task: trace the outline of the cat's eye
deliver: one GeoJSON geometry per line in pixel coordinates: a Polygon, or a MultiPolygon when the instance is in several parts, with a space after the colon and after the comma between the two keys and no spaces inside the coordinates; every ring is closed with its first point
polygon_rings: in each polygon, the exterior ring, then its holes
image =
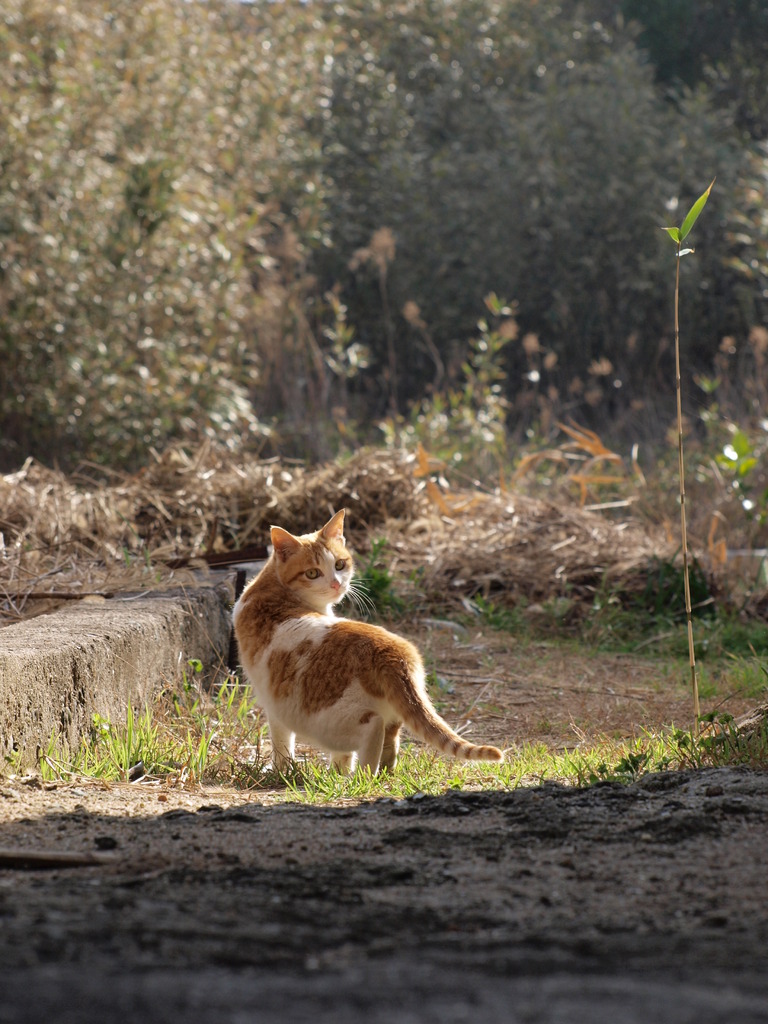
{"type": "Polygon", "coordinates": [[[335,568],[337,571],[341,571],[345,569],[347,565],[347,561],[344,559],[338,559],[335,563],[335,568]]]}
{"type": "Polygon", "coordinates": [[[317,568],[311,568],[305,571],[305,576],[309,579],[316,579],[321,576],[321,571],[317,568]]]}

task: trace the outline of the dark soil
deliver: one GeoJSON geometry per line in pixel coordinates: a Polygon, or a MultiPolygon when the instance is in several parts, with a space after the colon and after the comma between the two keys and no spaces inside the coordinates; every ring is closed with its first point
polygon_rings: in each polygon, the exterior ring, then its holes
{"type": "Polygon", "coordinates": [[[0,783],[0,847],[52,852],[52,866],[36,870],[7,859],[0,873],[0,1019],[3,1024],[205,1021],[419,1022],[509,1021],[625,1024],[629,1022],[768,1022],[768,772],[717,769],[648,776],[630,787],[604,783],[582,791],[549,784],[507,792],[450,794],[351,806],[303,807],[227,790],[188,793],[136,785],[43,787],[35,780],[0,783]],[[101,858],[90,866],[56,867],[55,854],[64,849],[101,858]]]}

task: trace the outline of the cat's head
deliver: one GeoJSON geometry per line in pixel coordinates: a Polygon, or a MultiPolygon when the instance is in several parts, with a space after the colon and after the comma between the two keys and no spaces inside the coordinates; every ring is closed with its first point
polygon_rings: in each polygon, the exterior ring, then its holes
{"type": "Polygon", "coordinates": [[[326,525],[314,533],[296,536],[277,526],[271,527],[271,537],[277,574],[284,586],[291,590],[300,601],[316,611],[327,612],[331,606],[342,600],[347,594],[353,574],[353,559],[345,544],[343,529],[346,510],[341,510],[334,515],[326,525]]]}

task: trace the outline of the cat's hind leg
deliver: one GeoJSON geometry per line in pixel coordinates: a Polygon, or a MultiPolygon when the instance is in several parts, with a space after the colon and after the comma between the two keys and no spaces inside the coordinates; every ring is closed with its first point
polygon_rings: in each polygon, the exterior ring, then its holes
{"type": "Polygon", "coordinates": [[[399,750],[400,736],[400,731],[403,723],[397,722],[386,727],[383,740],[383,746],[381,757],[380,767],[392,771],[396,764],[399,750]]]}
{"type": "Polygon", "coordinates": [[[273,767],[280,772],[285,772],[289,770],[294,759],[295,745],[295,734],[273,718],[268,718],[272,748],[272,755],[273,767]]]}
{"type": "Polygon", "coordinates": [[[377,773],[381,761],[385,734],[384,720],[378,715],[372,712],[361,723],[361,741],[357,751],[358,757],[358,769],[364,770],[369,769],[372,775],[377,773]]]}

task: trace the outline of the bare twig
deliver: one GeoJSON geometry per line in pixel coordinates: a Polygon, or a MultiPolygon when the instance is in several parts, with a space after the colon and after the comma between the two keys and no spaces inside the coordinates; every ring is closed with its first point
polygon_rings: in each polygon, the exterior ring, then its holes
{"type": "Polygon", "coordinates": [[[114,862],[115,856],[101,853],[57,850],[34,850],[10,848],[0,848],[0,869],[49,869],[86,866],[103,866],[114,862]]]}

